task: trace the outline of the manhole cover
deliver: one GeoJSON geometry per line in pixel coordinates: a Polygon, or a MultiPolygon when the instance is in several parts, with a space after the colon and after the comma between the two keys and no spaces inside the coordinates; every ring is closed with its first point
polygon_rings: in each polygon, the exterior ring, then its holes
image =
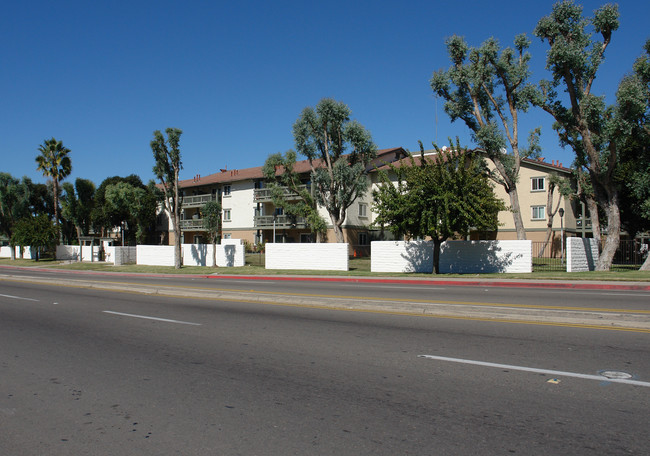
{"type": "Polygon", "coordinates": [[[607,378],[612,379],[627,379],[632,378],[632,375],[628,373],[624,372],[616,371],[603,371],[599,374],[607,378]]]}

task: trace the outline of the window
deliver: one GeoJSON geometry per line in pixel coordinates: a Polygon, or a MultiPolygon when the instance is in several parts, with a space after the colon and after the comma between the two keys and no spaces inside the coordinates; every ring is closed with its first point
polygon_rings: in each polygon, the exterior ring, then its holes
{"type": "Polygon", "coordinates": [[[203,243],[203,239],[202,236],[198,235],[195,235],[194,238],[194,244],[199,244],[203,243]]]}
{"type": "Polygon", "coordinates": [[[223,212],[223,220],[224,222],[228,222],[231,221],[231,209],[224,209],[223,212]]]}
{"type": "Polygon", "coordinates": [[[314,242],[313,237],[311,233],[301,233],[300,236],[300,242],[303,243],[312,243],[314,242]]]}
{"type": "Polygon", "coordinates": [[[546,207],[544,206],[532,206],[532,220],[545,220],[546,218],[546,207]]]}
{"type": "Polygon", "coordinates": [[[545,189],[545,178],[543,177],[535,177],[531,179],[531,191],[544,191],[545,189]]]}
{"type": "Polygon", "coordinates": [[[365,203],[359,203],[359,211],[358,216],[361,218],[366,218],[367,216],[367,204],[365,203]]]}
{"type": "Polygon", "coordinates": [[[231,186],[229,185],[225,185],[224,187],[223,185],[223,190],[222,192],[223,196],[230,196],[231,194],[231,186]]]}
{"type": "Polygon", "coordinates": [[[224,233],[223,235],[223,239],[231,239],[231,233],[224,233]]]}
{"type": "Polygon", "coordinates": [[[364,232],[358,234],[358,241],[359,245],[367,245],[369,244],[368,239],[368,233],[364,232]]]}

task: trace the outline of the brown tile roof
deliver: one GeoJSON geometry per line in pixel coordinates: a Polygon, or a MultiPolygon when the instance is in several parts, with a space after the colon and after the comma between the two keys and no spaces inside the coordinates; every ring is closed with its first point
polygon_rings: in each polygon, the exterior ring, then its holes
{"type": "MultiPolygon", "coordinates": [[[[219,172],[204,176],[198,175],[193,178],[180,181],[180,188],[189,188],[209,185],[214,184],[225,184],[237,181],[253,179],[263,179],[262,166],[250,168],[229,170],[224,169],[219,172]]],[[[406,152],[402,147],[396,148],[377,150],[377,157],[373,159],[368,167],[369,170],[375,169],[379,165],[397,160],[400,156],[402,157],[406,156],[406,152]]],[[[305,173],[310,172],[311,168],[308,160],[302,160],[295,163],[294,170],[299,173],[305,173]]],[[[315,161],[316,165],[320,160],[315,161]]]]}

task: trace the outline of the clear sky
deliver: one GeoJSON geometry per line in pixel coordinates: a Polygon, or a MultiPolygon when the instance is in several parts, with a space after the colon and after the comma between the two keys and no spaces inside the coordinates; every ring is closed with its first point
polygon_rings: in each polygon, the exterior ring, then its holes
{"type": "MultiPolygon", "coordinates": [[[[353,117],[369,129],[379,149],[401,146],[415,152],[421,139],[428,148],[434,140],[443,146],[449,137],[460,136],[463,145],[472,145],[467,128],[460,121],[452,125],[428,85],[433,70],[449,67],[444,41],[455,33],[477,46],[491,35],[509,46],[516,34],[526,32],[532,37],[533,80],[550,77],[544,69],[546,46],[531,35],[539,18],[550,13],[553,1],[336,1],[146,1],[13,1],[5,2],[0,20],[1,49],[0,76],[0,171],[45,182],[35,165],[38,146],[47,138],[59,138],[71,151],[73,171],[69,179],[89,178],[98,185],[108,176],[138,174],[145,183],[152,178],[153,156],[149,145],[154,130],[175,127],[182,128],[183,178],[214,173],[221,168],[236,169],[262,165],[268,155],[293,148],[292,126],[303,108],[316,105],[322,97],[332,97],[349,105],[353,117]]],[[[615,34],[593,90],[612,101],[618,82],[642,51],[642,45],[650,35],[650,4],[649,0],[620,1],[621,27],[615,34]]],[[[570,165],[572,152],[560,149],[548,115],[535,109],[523,120],[522,129],[542,126],[543,157],[570,165]]],[[[580,1],[588,15],[605,2],[580,1]]]]}

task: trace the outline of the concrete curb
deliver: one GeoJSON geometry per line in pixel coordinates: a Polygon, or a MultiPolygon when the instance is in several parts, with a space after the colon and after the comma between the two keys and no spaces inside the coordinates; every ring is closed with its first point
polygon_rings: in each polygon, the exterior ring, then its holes
{"type": "Polygon", "coordinates": [[[101,275],[131,277],[155,277],[188,278],[243,280],[290,281],[301,281],[324,282],[402,284],[448,286],[483,287],[528,288],[575,289],[589,290],[650,291],[650,283],[643,282],[583,281],[556,281],[532,279],[528,280],[522,279],[443,279],[376,277],[325,276],[277,275],[262,275],[212,274],[167,274],[145,273],[132,273],[101,271],[90,271],[48,268],[41,268],[5,265],[0,265],[0,269],[17,269],[41,272],[57,272],[81,275],[101,275]]]}

